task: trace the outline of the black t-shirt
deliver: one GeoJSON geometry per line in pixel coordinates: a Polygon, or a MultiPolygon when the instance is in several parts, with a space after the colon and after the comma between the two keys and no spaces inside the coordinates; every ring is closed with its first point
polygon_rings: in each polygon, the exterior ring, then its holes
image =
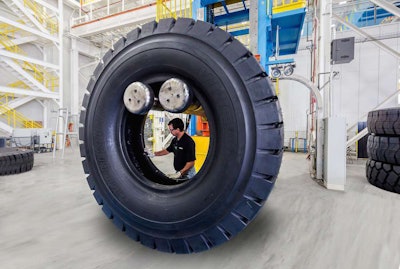
{"type": "Polygon", "coordinates": [[[175,137],[172,141],[170,145],[167,149],[167,151],[175,153],[174,154],[174,168],[176,171],[180,171],[186,164],[188,162],[194,161],[196,160],[195,153],[195,144],[193,140],[190,136],[185,133],[184,134],[179,140],[175,137]]]}

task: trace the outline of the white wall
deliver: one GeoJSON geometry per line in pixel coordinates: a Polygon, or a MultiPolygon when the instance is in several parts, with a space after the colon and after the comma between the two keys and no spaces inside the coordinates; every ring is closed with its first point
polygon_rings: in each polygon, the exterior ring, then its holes
{"type": "MultiPolygon", "coordinates": [[[[343,33],[338,33],[337,38],[352,36],[356,36],[355,57],[353,61],[348,64],[334,65],[333,70],[339,72],[339,78],[333,81],[333,107],[334,115],[342,116],[346,117],[348,125],[351,125],[358,121],[365,121],[366,117],[359,119],[365,114],[381,103],[397,90],[397,81],[399,77],[399,60],[384,50],[378,47],[372,42],[361,42],[359,37],[348,31],[343,33]]],[[[399,38],[390,38],[390,35],[400,35],[400,24],[396,24],[376,26],[362,29],[380,40],[385,44],[395,50],[399,51],[399,38]]],[[[397,106],[397,99],[396,97],[384,106],[389,107],[397,106]]]]}
{"type": "MultiPolygon", "coordinates": [[[[399,60],[378,47],[371,42],[361,38],[351,31],[337,33],[335,38],[340,38],[352,36],[356,36],[355,53],[355,57],[352,63],[336,65],[333,66],[333,71],[338,71],[339,75],[332,81],[333,95],[332,107],[334,116],[341,116],[346,118],[346,122],[348,127],[359,121],[366,121],[366,117],[359,118],[382,102],[398,89],[399,69],[399,60]]],[[[289,137],[293,137],[293,131],[297,131],[306,132],[307,124],[305,112],[309,107],[309,101],[310,91],[305,89],[300,83],[285,81],[280,83],[280,101],[284,117],[285,131],[285,146],[289,137]]],[[[393,23],[389,25],[375,26],[361,29],[377,38],[387,45],[400,52],[399,37],[392,36],[400,36],[400,23],[393,23]]],[[[310,79],[310,51],[305,47],[311,45],[304,38],[300,44],[298,53],[294,57],[296,64],[295,73],[310,79]]],[[[397,98],[395,97],[383,107],[389,107],[398,106],[397,98]]],[[[357,130],[352,130],[348,136],[353,136],[357,130]]]]}
{"type": "Polygon", "coordinates": [[[99,61],[94,59],[90,57],[87,57],[83,55],[80,55],[79,60],[79,67],[80,65],[79,72],[79,90],[80,88],[79,95],[79,107],[82,107],[81,106],[86,89],[89,82],[89,80],[93,73],[99,61]]]}
{"type": "Polygon", "coordinates": [[[289,143],[290,139],[296,137],[296,131],[299,138],[306,138],[307,118],[307,110],[309,109],[310,97],[310,91],[303,85],[294,81],[282,80],[279,82],[280,88],[278,97],[281,105],[284,123],[284,145],[289,147],[289,143]]]}
{"type": "MultiPolygon", "coordinates": [[[[307,138],[307,115],[310,104],[310,90],[298,82],[287,80],[279,80],[279,100],[281,105],[284,123],[284,145],[288,147],[290,146],[289,141],[296,136],[296,131],[299,138],[307,138]]],[[[306,47],[308,44],[304,38],[301,47],[304,49],[299,50],[298,54],[291,56],[295,59],[296,65],[294,73],[307,79],[310,79],[311,73],[311,65],[310,54],[306,47]]]]}

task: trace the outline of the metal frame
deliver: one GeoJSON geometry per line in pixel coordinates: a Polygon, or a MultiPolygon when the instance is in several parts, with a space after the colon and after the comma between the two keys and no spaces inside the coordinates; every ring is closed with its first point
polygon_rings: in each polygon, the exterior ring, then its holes
{"type": "MultiPolygon", "coordinates": [[[[51,61],[43,55],[43,60],[41,60],[15,53],[10,52],[5,50],[4,46],[1,46],[0,53],[0,60],[1,64],[8,72],[13,74],[27,85],[31,89],[16,88],[0,85],[0,92],[7,93],[12,93],[18,96],[29,96],[27,97],[18,97],[14,103],[13,107],[14,109],[21,105],[31,101],[36,100],[43,105],[40,99],[49,99],[55,102],[59,107],[63,105],[63,9],[63,0],[57,0],[57,7],[49,4],[41,0],[36,0],[33,4],[42,6],[57,19],[58,33],[53,34],[33,15],[36,11],[30,9],[23,0],[10,0],[4,2],[17,18],[24,21],[24,24],[12,18],[0,15],[0,21],[18,29],[24,33],[28,33],[30,36],[18,38],[12,40],[14,46],[30,42],[34,42],[42,46],[48,45],[56,47],[58,53],[57,58],[51,61]],[[32,65],[41,66],[43,70],[47,70],[53,74],[58,80],[58,88],[55,92],[36,79],[19,65],[18,62],[25,62],[32,65]]],[[[47,109],[43,109],[43,121],[47,126],[47,109]]],[[[11,128],[4,128],[0,127],[9,133],[11,128]]]]}

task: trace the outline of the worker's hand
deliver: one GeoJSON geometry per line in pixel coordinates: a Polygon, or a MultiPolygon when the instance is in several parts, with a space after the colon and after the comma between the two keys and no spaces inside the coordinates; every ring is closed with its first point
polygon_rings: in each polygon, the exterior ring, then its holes
{"type": "Polygon", "coordinates": [[[144,148],[144,153],[147,157],[151,158],[155,156],[153,152],[152,152],[148,149],[144,148]]]}
{"type": "Polygon", "coordinates": [[[169,174],[168,177],[174,179],[178,179],[182,177],[182,175],[179,171],[173,174],[169,174]]]}

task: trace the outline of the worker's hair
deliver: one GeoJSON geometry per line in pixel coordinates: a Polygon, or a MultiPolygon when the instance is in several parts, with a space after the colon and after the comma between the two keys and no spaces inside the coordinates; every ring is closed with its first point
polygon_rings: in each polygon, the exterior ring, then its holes
{"type": "Polygon", "coordinates": [[[175,118],[171,120],[168,124],[168,125],[172,125],[174,129],[180,129],[180,131],[184,131],[184,125],[183,121],[179,118],[175,118]]]}

